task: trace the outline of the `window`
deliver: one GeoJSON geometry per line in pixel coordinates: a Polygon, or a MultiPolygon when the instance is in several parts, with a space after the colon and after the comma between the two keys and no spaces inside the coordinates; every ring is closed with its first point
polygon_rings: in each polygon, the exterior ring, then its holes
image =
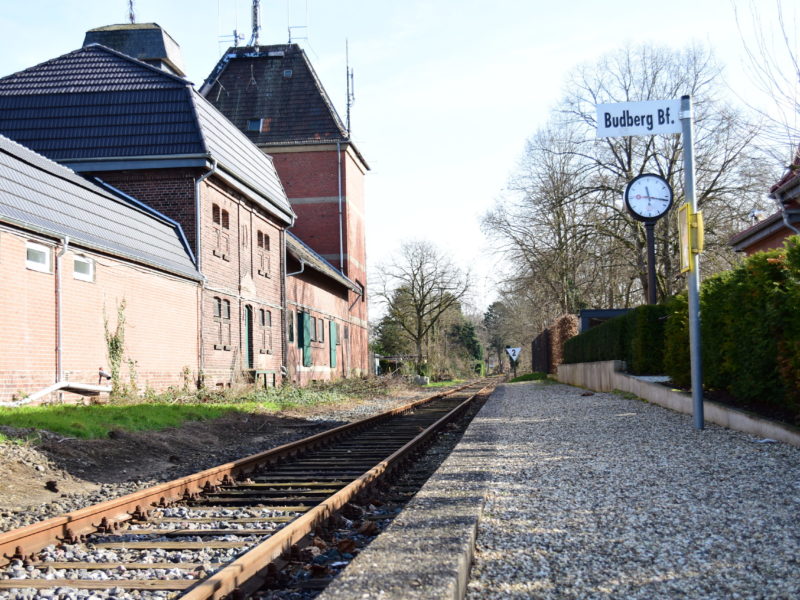
{"type": "Polygon", "coordinates": [[[325,339],[325,321],[322,319],[318,319],[317,325],[318,327],[317,340],[324,343],[325,339]]]}
{"type": "Polygon", "coordinates": [[[271,266],[270,257],[267,253],[270,249],[270,239],[268,235],[261,231],[257,231],[257,247],[263,250],[263,251],[258,252],[257,260],[258,268],[258,274],[269,278],[271,266]]]}
{"type": "Polygon", "coordinates": [[[73,272],[74,278],[83,281],[94,282],[94,261],[87,257],[78,255],[74,257],[73,272]]]}
{"type": "Polygon", "coordinates": [[[26,242],[26,268],[34,270],[49,273],[51,272],[51,249],[47,246],[33,242],[26,242]]]}
{"type": "Polygon", "coordinates": [[[271,312],[267,310],[261,309],[259,311],[259,316],[261,328],[261,352],[269,354],[272,348],[272,325],[271,312]]]}
{"type": "Polygon", "coordinates": [[[260,132],[261,130],[262,119],[249,119],[247,122],[247,131],[260,132]]]}
{"type": "Polygon", "coordinates": [[[242,246],[243,248],[247,248],[248,244],[248,228],[246,225],[242,225],[241,230],[241,240],[242,246]]]}
{"type": "Polygon", "coordinates": [[[309,317],[310,321],[310,341],[317,341],[317,319],[314,317],[309,317]]]}
{"type": "Polygon", "coordinates": [[[294,312],[288,312],[288,342],[294,342],[294,312]]]}
{"type": "Polygon", "coordinates": [[[222,229],[229,229],[230,223],[228,211],[221,209],[219,205],[213,203],[212,208],[212,221],[215,226],[213,234],[215,246],[212,252],[214,256],[221,257],[224,261],[229,261],[230,243],[230,239],[228,234],[222,232],[222,229]]]}
{"type": "Polygon", "coordinates": [[[216,350],[231,350],[231,318],[230,301],[217,297],[213,297],[213,317],[217,338],[213,348],[216,350]]]}

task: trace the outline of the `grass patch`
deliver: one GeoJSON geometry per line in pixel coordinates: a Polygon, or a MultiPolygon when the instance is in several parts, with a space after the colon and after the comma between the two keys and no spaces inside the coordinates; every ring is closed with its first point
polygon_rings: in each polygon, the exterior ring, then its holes
{"type": "Polygon", "coordinates": [[[44,429],[67,436],[86,439],[107,437],[110,431],[116,429],[131,431],[156,430],[177,426],[186,421],[216,419],[234,410],[242,410],[246,405],[188,404],[184,405],[157,403],[142,403],[123,405],[94,405],[90,406],[70,405],[41,406],[10,408],[0,408],[0,425],[22,428],[44,429]]]}
{"type": "Polygon", "coordinates": [[[434,388],[447,387],[457,385],[462,383],[465,381],[460,379],[450,380],[436,382],[432,382],[422,387],[427,388],[434,388]]]}
{"type": "Polygon", "coordinates": [[[549,376],[545,373],[539,372],[532,372],[511,379],[510,381],[511,383],[531,381],[547,381],[549,376]]]}
{"type": "MultiPolygon", "coordinates": [[[[194,393],[172,390],[159,394],[152,393],[107,404],[89,405],[59,405],[27,406],[11,408],[0,407],[0,425],[18,428],[47,430],[66,436],[85,439],[105,438],[113,430],[139,431],[156,430],[179,426],[186,421],[203,421],[216,419],[235,411],[247,413],[260,412],[278,412],[282,410],[343,402],[386,395],[389,391],[390,382],[379,379],[353,379],[327,383],[318,383],[307,387],[285,386],[277,388],[215,391],[205,390],[194,393]]],[[[0,442],[20,440],[0,434],[0,442]]]]}

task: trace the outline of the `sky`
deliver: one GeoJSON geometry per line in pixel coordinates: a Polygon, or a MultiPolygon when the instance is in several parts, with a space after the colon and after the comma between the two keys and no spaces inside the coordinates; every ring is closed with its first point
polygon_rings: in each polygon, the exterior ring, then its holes
{"type": "MultiPolygon", "coordinates": [[[[366,181],[368,264],[374,274],[406,240],[432,240],[474,275],[474,307],[482,311],[493,299],[501,264],[480,229],[481,218],[502,194],[531,134],[544,125],[563,92],[566,78],[572,69],[628,44],[652,43],[678,49],[699,41],[711,47],[725,67],[734,98],[749,86],[741,37],[732,0],[672,0],[663,3],[621,0],[402,0],[261,0],[261,44],[286,43],[290,36],[305,48],[340,115],[345,117],[346,81],[345,41],[354,75],[355,101],[352,108],[352,138],[372,169],[366,181]]],[[[128,0],[0,0],[0,77],[79,48],[86,29],[128,21],[128,0]]],[[[136,22],[157,22],[180,44],[188,77],[198,88],[229,44],[236,28],[250,40],[251,0],[134,0],[136,22]]],[[[756,2],[766,24],[776,23],[772,0],[756,2]]],[[[737,0],[747,37],[751,24],[748,0],[737,0]]]]}

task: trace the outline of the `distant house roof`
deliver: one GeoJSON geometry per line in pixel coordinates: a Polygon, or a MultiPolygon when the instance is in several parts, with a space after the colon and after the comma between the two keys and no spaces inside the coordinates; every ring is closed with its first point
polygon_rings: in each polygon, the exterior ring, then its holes
{"type": "Polygon", "coordinates": [[[785,173],[770,189],[769,197],[779,202],[781,209],[746,229],[733,235],[727,243],[738,252],[752,252],[752,249],[758,249],[765,244],[771,245],[780,244],[782,239],[795,233],[786,224],[787,220],[792,228],[800,228],[800,149],[798,149],[791,164],[785,173]]]}
{"type": "Polygon", "coordinates": [[[180,225],[128,197],[116,194],[90,182],[68,169],[0,135],[0,222],[22,229],[39,233],[47,237],[58,238],[69,236],[70,244],[119,257],[177,275],[196,280],[203,279],[196,268],[180,225]]]}
{"type": "Polygon", "coordinates": [[[181,167],[209,168],[216,161],[220,172],[266,210],[290,224],[295,217],[271,160],[183,79],[103,46],[93,44],[0,79],[0,132],[44,155],[81,172],[130,169],[181,167]]]}
{"type": "Polygon", "coordinates": [[[199,91],[255,143],[261,146],[324,144],[335,142],[352,142],[350,136],[305,53],[297,44],[230,48],[220,60],[199,91]]]}
{"type": "Polygon", "coordinates": [[[286,242],[286,246],[287,252],[297,260],[318,272],[330,278],[358,294],[363,294],[363,290],[361,286],[351,280],[293,234],[287,231],[286,242]]]}

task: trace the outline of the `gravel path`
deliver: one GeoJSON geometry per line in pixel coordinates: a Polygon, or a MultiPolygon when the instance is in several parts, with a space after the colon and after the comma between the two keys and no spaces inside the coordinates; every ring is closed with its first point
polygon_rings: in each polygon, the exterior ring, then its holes
{"type": "Polygon", "coordinates": [[[486,502],[479,525],[475,560],[467,593],[468,600],[495,598],[800,598],[800,449],[779,443],[759,443],[758,438],[711,425],[704,432],[693,431],[691,418],[641,401],[603,393],[583,396],[584,391],[567,385],[532,383],[500,386],[472,426],[495,428],[497,460],[491,465],[486,502]]]}

